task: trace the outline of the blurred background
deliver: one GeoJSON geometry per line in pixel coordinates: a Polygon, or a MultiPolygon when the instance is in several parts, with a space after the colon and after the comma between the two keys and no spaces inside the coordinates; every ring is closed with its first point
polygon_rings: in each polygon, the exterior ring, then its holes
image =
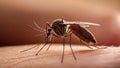
{"type": "MultiPolygon", "coordinates": [[[[120,9],[120,0],[0,0],[0,46],[11,45],[26,44],[39,43],[44,41],[44,36],[46,35],[40,36],[36,36],[42,33],[39,32],[34,30],[27,25],[30,25],[34,27],[33,21],[34,19],[41,28],[45,28],[45,23],[47,22],[52,23],[53,21],[53,20],[64,17],[65,20],[70,21],[80,21],[93,22],[101,24],[101,25],[102,26],[98,27],[91,26],[89,29],[95,36],[98,42],[98,44],[103,45],[114,45],[118,46],[120,44],[119,40],[120,40],[119,30],[120,20],[120,13],[119,15],[120,9]]],[[[72,37],[72,43],[75,44],[80,44],[79,40],[75,39],[77,38],[72,37]]],[[[61,43],[62,41],[63,40],[59,41],[61,39],[55,38],[56,39],[55,43],[61,43]]],[[[69,43],[69,40],[67,40],[66,43],[69,43]]]]}

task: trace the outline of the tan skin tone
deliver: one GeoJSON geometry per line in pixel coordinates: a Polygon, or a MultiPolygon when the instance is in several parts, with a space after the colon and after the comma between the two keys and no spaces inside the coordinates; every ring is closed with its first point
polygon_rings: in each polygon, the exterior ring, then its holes
{"type": "MultiPolygon", "coordinates": [[[[14,1],[10,0],[12,1],[1,1],[0,7],[3,11],[4,12],[1,11],[5,17],[1,17],[1,21],[4,21],[5,18],[6,22],[1,24],[4,24],[2,25],[8,27],[2,31],[4,32],[2,33],[9,32],[6,34],[0,34],[1,38],[7,37],[8,39],[2,39],[6,41],[5,43],[9,43],[9,41],[9,40],[13,40],[10,43],[14,43],[18,44],[19,42],[24,43],[27,39],[29,43],[33,41],[35,43],[36,39],[42,40],[41,39],[45,38],[41,36],[37,38],[29,38],[36,34],[35,32],[37,31],[30,29],[29,29],[28,33],[21,32],[24,31],[26,27],[23,27],[22,24],[28,24],[33,25],[32,22],[34,18],[37,21],[39,25],[45,27],[44,25],[46,21],[46,20],[51,22],[55,19],[63,17],[66,19],[64,20],[73,21],[88,21],[98,23],[102,25],[101,27],[93,27],[93,26],[89,28],[94,34],[98,42],[97,45],[110,45],[114,44],[115,45],[119,44],[119,37],[118,33],[119,27],[118,29],[115,23],[116,19],[116,15],[119,13],[114,9],[108,8],[109,7],[96,6],[90,3],[81,2],[69,0],[71,1],[67,2],[63,0],[57,2],[47,1],[40,2],[34,1],[21,1],[23,0],[14,1]],[[4,31],[7,30],[13,30],[13,32],[9,31],[4,31]],[[62,3],[62,5],[56,4],[58,3],[62,3]],[[116,26],[116,27],[113,28],[113,26],[116,26]],[[15,30],[15,29],[19,29],[20,30],[15,30]],[[8,13],[8,15],[5,14],[8,13]],[[12,22],[11,23],[11,24],[8,23],[12,22]],[[12,29],[11,27],[12,24],[12,29]]],[[[1,53],[0,60],[0,67],[6,67],[16,68],[20,67],[25,68],[67,68],[65,67],[74,68],[93,68],[97,67],[102,68],[119,68],[120,60],[120,54],[119,56],[120,48],[118,47],[109,47],[106,49],[97,49],[95,48],[92,50],[79,44],[80,42],[76,38],[72,37],[72,43],[76,43],[76,45],[72,44],[73,49],[75,54],[77,58],[76,62],[73,57],[70,49],[69,45],[70,44],[66,44],[66,49],[65,54],[64,61],[61,65],[62,46],[62,43],[57,44],[55,43],[51,46],[50,50],[46,51],[47,45],[45,49],[40,52],[38,56],[34,56],[38,50],[43,44],[29,51],[21,53],[19,52],[25,49],[29,48],[37,44],[31,44],[23,46],[11,46],[1,47],[0,50],[0,55],[1,53]]],[[[63,41],[60,38],[54,42],[59,42],[59,40],[63,41]]],[[[69,38],[67,42],[68,43],[69,42],[69,38]]]]}
{"type": "Polygon", "coordinates": [[[76,67],[74,68],[83,68],[81,67],[89,68],[93,68],[97,67],[102,68],[117,68],[117,67],[119,68],[120,58],[119,58],[120,56],[119,51],[120,53],[120,48],[118,47],[109,47],[106,49],[95,49],[95,48],[92,50],[86,47],[84,47],[76,45],[72,45],[72,47],[77,58],[77,61],[75,61],[73,57],[69,46],[66,46],[65,54],[63,63],[61,65],[61,62],[62,48],[61,44],[53,44],[50,49],[49,51],[46,51],[47,46],[40,52],[38,56],[35,56],[35,54],[38,50],[40,48],[36,48],[31,50],[27,52],[20,53],[20,51],[31,47],[37,44],[32,44],[34,45],[16,46],[11,47],[6,47],[0,48],[0,52],[1,56],[0,61],[1,59],[0,63],[1,63],[0,67],[3,68],[8,68],[8,67],[12,68],[16,68],[20,67],[24,68],[28,67],[27,68],[56,68],[56,67],[61,68],[65,68],[67,67],[72,68],[76,67]],[[4,54],[3,52],[4,50],[4,54]]]}

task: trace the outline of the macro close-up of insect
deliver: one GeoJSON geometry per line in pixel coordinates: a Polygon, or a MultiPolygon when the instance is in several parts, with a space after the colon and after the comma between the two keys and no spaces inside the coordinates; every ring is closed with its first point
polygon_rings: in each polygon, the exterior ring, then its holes
{"type": "Polygon", "coordinates": [[[120,68],[120,0],[0,0],[0,68],[120,68]]]}
{"type": "MultiPolygon", "coordinates": [[[[35,21],[34,23],[37,28],[38,29],[34,28],[34,29],[40,31],[40,32],[44,32],[46,36],[45,37],[45,42],[44,44],[35,55],[37,56],[42,49],[49,43],[50,43],[48,49],[47,47],[47,51],[50,47],[52,43],[52,37],[62,38],[63,51],[62,56],[61,63],[62,63],[64,58],[65,44],[65,39],[66,37],[70,37],[69,42],[71,50],[72,53],[75,60],[77,59],[72,48],[71,43],[71,37],[72,35],[77,36],[75,37],[79,39],[77,40],[79,40],[83,43],[89,48],[92,49],[91,45],[92,46],[98,48],[98,47],[94,45],[97,43],[97,42],[93,34],[87,29],[86,28],[86,27],[93,26],[100,26],[100,24],[85,22],[74,22],[76,21],[71,22],[63,20],[63,18],[59,19],[56,19],[55,22],[54,20],[52,24],[46,23],[46,29],[41,28],[35,21]]],[[[34,46],[34,47],[21,51],[23,52],[29,50],[37,46],[34,46]]]]}

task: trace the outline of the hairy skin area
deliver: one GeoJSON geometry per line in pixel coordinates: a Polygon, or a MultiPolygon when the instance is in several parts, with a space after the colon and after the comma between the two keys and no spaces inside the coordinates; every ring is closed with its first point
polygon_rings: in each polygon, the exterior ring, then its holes
{"type": "MultiPolygon", "coordinates": [[[[65,51],[64,60],[62,64],[61,63],[62,49],[62,44],[52,44],[51,48],[47,51],[46,50],[48,46],[45,47],[39,54],[40,55],[35,56],[36,52],[41,48],[43,44],[30,44],[32,45],[16,46],[12,46],[0,47],[0,68],[31,68],[69,68],[67,67],[72,68],[118,68],[120,67],[119,63],[120,65],[120,47],[113,47],[113,46],[102,49],[97,49],[93,47],[93,49],[90,49],[82,45],[72,45],[72,47],[77,58],[77,60],[75,61],[72,55],[71,50],[68,44],[66,44],[65,51]],[[29,48],[36,45],[39,47],[37,47],[25,52],[19,52],[21,51],[29,48]]],[[[103,46],[98,46],[101,47],[103,46]]]]}

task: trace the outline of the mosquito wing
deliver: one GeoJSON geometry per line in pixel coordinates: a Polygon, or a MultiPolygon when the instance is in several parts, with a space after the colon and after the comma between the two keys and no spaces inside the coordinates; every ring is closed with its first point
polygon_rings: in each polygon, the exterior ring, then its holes
{"type": "Polygon", "coordinates": [[[84,27],[95,26],[100,26],[100,24],[93,23],[87,22],[71,22],[65,21],[64,24],[67,25],[81,25],[79,26],[84,27]]]}
{"type": "Polygon", "coordinates": [[[74,35],[76,36],[82,41],[88,44],[95,44],[96,42],[96,40],[94,36],[90,31],[85,28],[80,26],[81,25],[75,24],[70,24],[70,27],[69,27],[74,35]]]}

